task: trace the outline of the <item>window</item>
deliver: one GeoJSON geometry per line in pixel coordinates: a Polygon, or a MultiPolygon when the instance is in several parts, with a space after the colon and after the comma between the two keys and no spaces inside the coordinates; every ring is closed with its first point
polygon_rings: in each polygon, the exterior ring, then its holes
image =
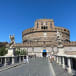
{"type": "Polygon", "coordinates": [[[48,22],[46,22],[46,25],[48,25],[48,22]]]}
{"type": "Polygon", "coordinates": [[[43,29],[43,26],[40,28],[43,29]]]}
{"type": "Polygon", "coordinates": [[[63,30],[66,31],[66,29],[63,30]]]}
{"type": "Polygon", "coordinates": [[[41,25],[43,25],[43,22],[41,22],[41,25]]]}
{"type": "Polygon", "coordinates": [[[48,29],[47,25],[46,28],[47,29],[48,29]]]}
{"type": "Polygon", "coordinates": [[[50,28],[52,28],[52,22],[50,22],[50,28]]]}
{"type": "Polygon", "coordinates": [[[37,29],[39,24],[37,21],[37,29]]]}
{"type": "Polygon", "coordinates": [[[44,30],[49,28],[46,26],[41,26],[41,29],[45,29],[44,30]]]}
{"type": "Polygon", "coordinates": [[[45,25],[44,28],[45,29],[46,29],[45,25]]]}

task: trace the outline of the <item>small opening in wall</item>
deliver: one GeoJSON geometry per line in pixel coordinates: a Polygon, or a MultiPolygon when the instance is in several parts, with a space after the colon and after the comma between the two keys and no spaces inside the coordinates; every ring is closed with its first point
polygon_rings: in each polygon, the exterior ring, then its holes
{"type": "Polygon", "coordinates": [[[63,30],[66,31],[66,29],[63,30]]]}

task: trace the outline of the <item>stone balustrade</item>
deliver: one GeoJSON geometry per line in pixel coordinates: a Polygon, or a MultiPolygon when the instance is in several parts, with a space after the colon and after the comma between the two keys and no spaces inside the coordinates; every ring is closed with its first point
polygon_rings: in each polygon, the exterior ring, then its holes
{"type": "Polygon", "coordinates": [[[23,55],[19,56],[8,56],[10,57],[4,56],[0,56],[0,67],[1,67],[14,64],[16,63],[20,63],[23,62],[26,57],[23,55]]]}
{"type": "Polygon", "coordinates": [[[56,59],[55,59],[58,64],[62,66],[62,68],[66,70],[67,71],[69,71],[67,72],[71,74],[75,73],[76,75],[76,56],[70,55],[72,56],[68,55],[64,55],[60,56],[56,55],[55,56],[56,59]]]}

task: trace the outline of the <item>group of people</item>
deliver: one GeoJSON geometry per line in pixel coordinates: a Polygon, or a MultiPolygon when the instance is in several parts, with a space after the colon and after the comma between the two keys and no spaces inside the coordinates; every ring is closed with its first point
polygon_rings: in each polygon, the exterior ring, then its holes
{"type": "MultiPolygon", "coordinates": [[[[24,63],[29,63],[29,56],[27,55],[24,59],[24,63]]],[[[48,57],[51,63],[54,61],[54,56],[51,55],[48,57]]]]}
{"type": "Polygon", "coordinates": [[[30,56],[26,55],[24,59],[24,63],[29,63],[29,57],[31,59],[32,58],[36,58],[36,55],[30,55],[32,56],[28,55],[30,56]]]}

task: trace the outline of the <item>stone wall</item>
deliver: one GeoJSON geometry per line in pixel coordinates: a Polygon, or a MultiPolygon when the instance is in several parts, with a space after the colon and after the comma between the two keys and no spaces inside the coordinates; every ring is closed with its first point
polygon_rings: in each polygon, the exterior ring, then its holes
{"type": "Polygon", "coordinates": [[[39,47],[25,47],[20,49],[26,49],[27,50],[29,55],[34,55],[42,57],[43,48],[44,49],[46,49],[47,55],[49,55],[53,52],[51,51],[57,52],[57,47],[52,47],[54,48],[50,47],[45,47],[47,48],[39,47]]]}
{"type": "Polygon", "coordinates": [[[74,46],[69,46],[71,47],[67,46],[69,47],[64,47],[64,50],[67,51],[76,51],[76,47],[74,46]]]}

